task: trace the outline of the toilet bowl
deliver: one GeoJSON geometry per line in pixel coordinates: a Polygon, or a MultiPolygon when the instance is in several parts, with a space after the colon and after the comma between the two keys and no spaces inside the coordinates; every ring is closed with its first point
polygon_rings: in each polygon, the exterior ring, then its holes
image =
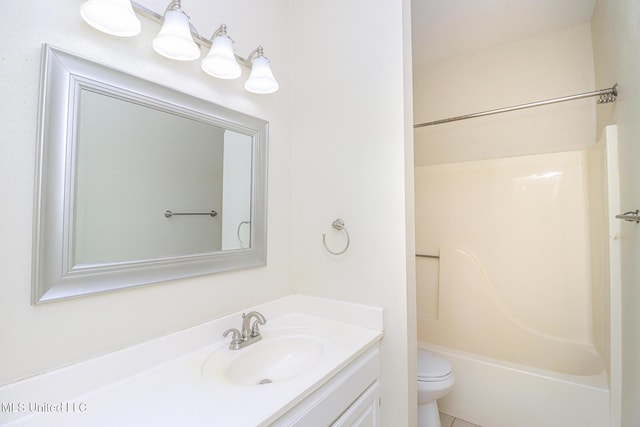
{"type": "Polygon", "coordinates": [[[451,363],[443,357],[429,350],[418,348],[417,366],[418,414],[418,427],[441,427],[437,400],[445,396],[452,388],[455,382],[451,363]]]}

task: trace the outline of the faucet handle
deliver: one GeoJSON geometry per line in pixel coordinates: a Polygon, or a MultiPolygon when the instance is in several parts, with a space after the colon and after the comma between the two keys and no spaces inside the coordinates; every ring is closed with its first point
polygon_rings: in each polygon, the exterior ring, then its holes
{"type": "Polygon", "coordinates": [[[267,323],[258,318],[256,318],[251,327],[251,337],[256,337],[260,335],[259,325],[263,325],[267,323]]]}
{"type": "Polygon", "coordinates": [[[242,320],[243,318],[241,334],[243,339],[254,338],[260,335],[259,329],[259,325],[265,325],[266,321],[265,317],[260,313],[256,311],[250,311],[252,312],[242,314],[242,320]],[[250,323],[252,318],[255,318],[253,324],[250,323]]]}
{"type": "Polygon", "coordinates": [[[231,333],[232,335],[231,341],[229,347],[232,350],[237,350],[241,348],[241,344],[243,343],[242,336],[239,330],[235,328],[232,328],[227,330],[223,333],[223,337],[225,337],[231,333]]]}

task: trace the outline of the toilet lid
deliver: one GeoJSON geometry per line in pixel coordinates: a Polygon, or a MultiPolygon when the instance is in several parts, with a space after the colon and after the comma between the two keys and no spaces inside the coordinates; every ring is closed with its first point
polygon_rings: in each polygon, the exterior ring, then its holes
{"type": "Polygon", "coordinates": [[[451,374],[452,372],[452,365],[448,360],[435,353],[424,349],[420,348],[418,349],[417,372],[418,381],[436,381],[451,374]]]}

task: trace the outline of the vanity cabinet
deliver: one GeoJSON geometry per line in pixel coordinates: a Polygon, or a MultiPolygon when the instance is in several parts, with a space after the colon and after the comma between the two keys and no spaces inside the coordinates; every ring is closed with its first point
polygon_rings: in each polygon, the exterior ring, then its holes
{"type": "Polygon", "coordinates": [[[286,426],[295,427],[379,427],[379,345],[377,344],[346,366],[327,382],[304,399],[285,414],[269,425],[273,427],[282,427],[286,426]]]}
{"type": "Polygon", "coordinates": [[[378,411],[379,405],[379,381],[375,381],[345,412],[330,426],[335,427],[379,427],[379,415],[378,411]]]}

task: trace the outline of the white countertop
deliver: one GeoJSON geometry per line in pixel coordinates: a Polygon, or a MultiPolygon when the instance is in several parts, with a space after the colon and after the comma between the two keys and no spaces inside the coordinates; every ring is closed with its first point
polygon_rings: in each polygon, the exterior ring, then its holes
{"type": "MultiPolygon", "coordinates": [[[[299,295],[294,295],[257,307],[250,307],[243,311],[259,310],[267,319],[267,324],[261,328],[264,338],[285,328],[294,327],[320,331],[331,339],[331,345],[312,369],[291,379],[269,384],[250,386],[234,384],[221,378],[205,378],[202,374],[202,365],[216,351],[228,351],[229,338],[222,339],[222,331],[232,327],[240,328],[241,312],[120,351],[9,385],[0,388],[0,401],[4,406],[0,412],[0,425],[40,427],[45,426],[191,426],[261,426],[268,425],[311,393],[341,369],[382,338],[382,309],[299,295]]],[[[249,350],[250,346],[233,353],[249,350]]]]}

